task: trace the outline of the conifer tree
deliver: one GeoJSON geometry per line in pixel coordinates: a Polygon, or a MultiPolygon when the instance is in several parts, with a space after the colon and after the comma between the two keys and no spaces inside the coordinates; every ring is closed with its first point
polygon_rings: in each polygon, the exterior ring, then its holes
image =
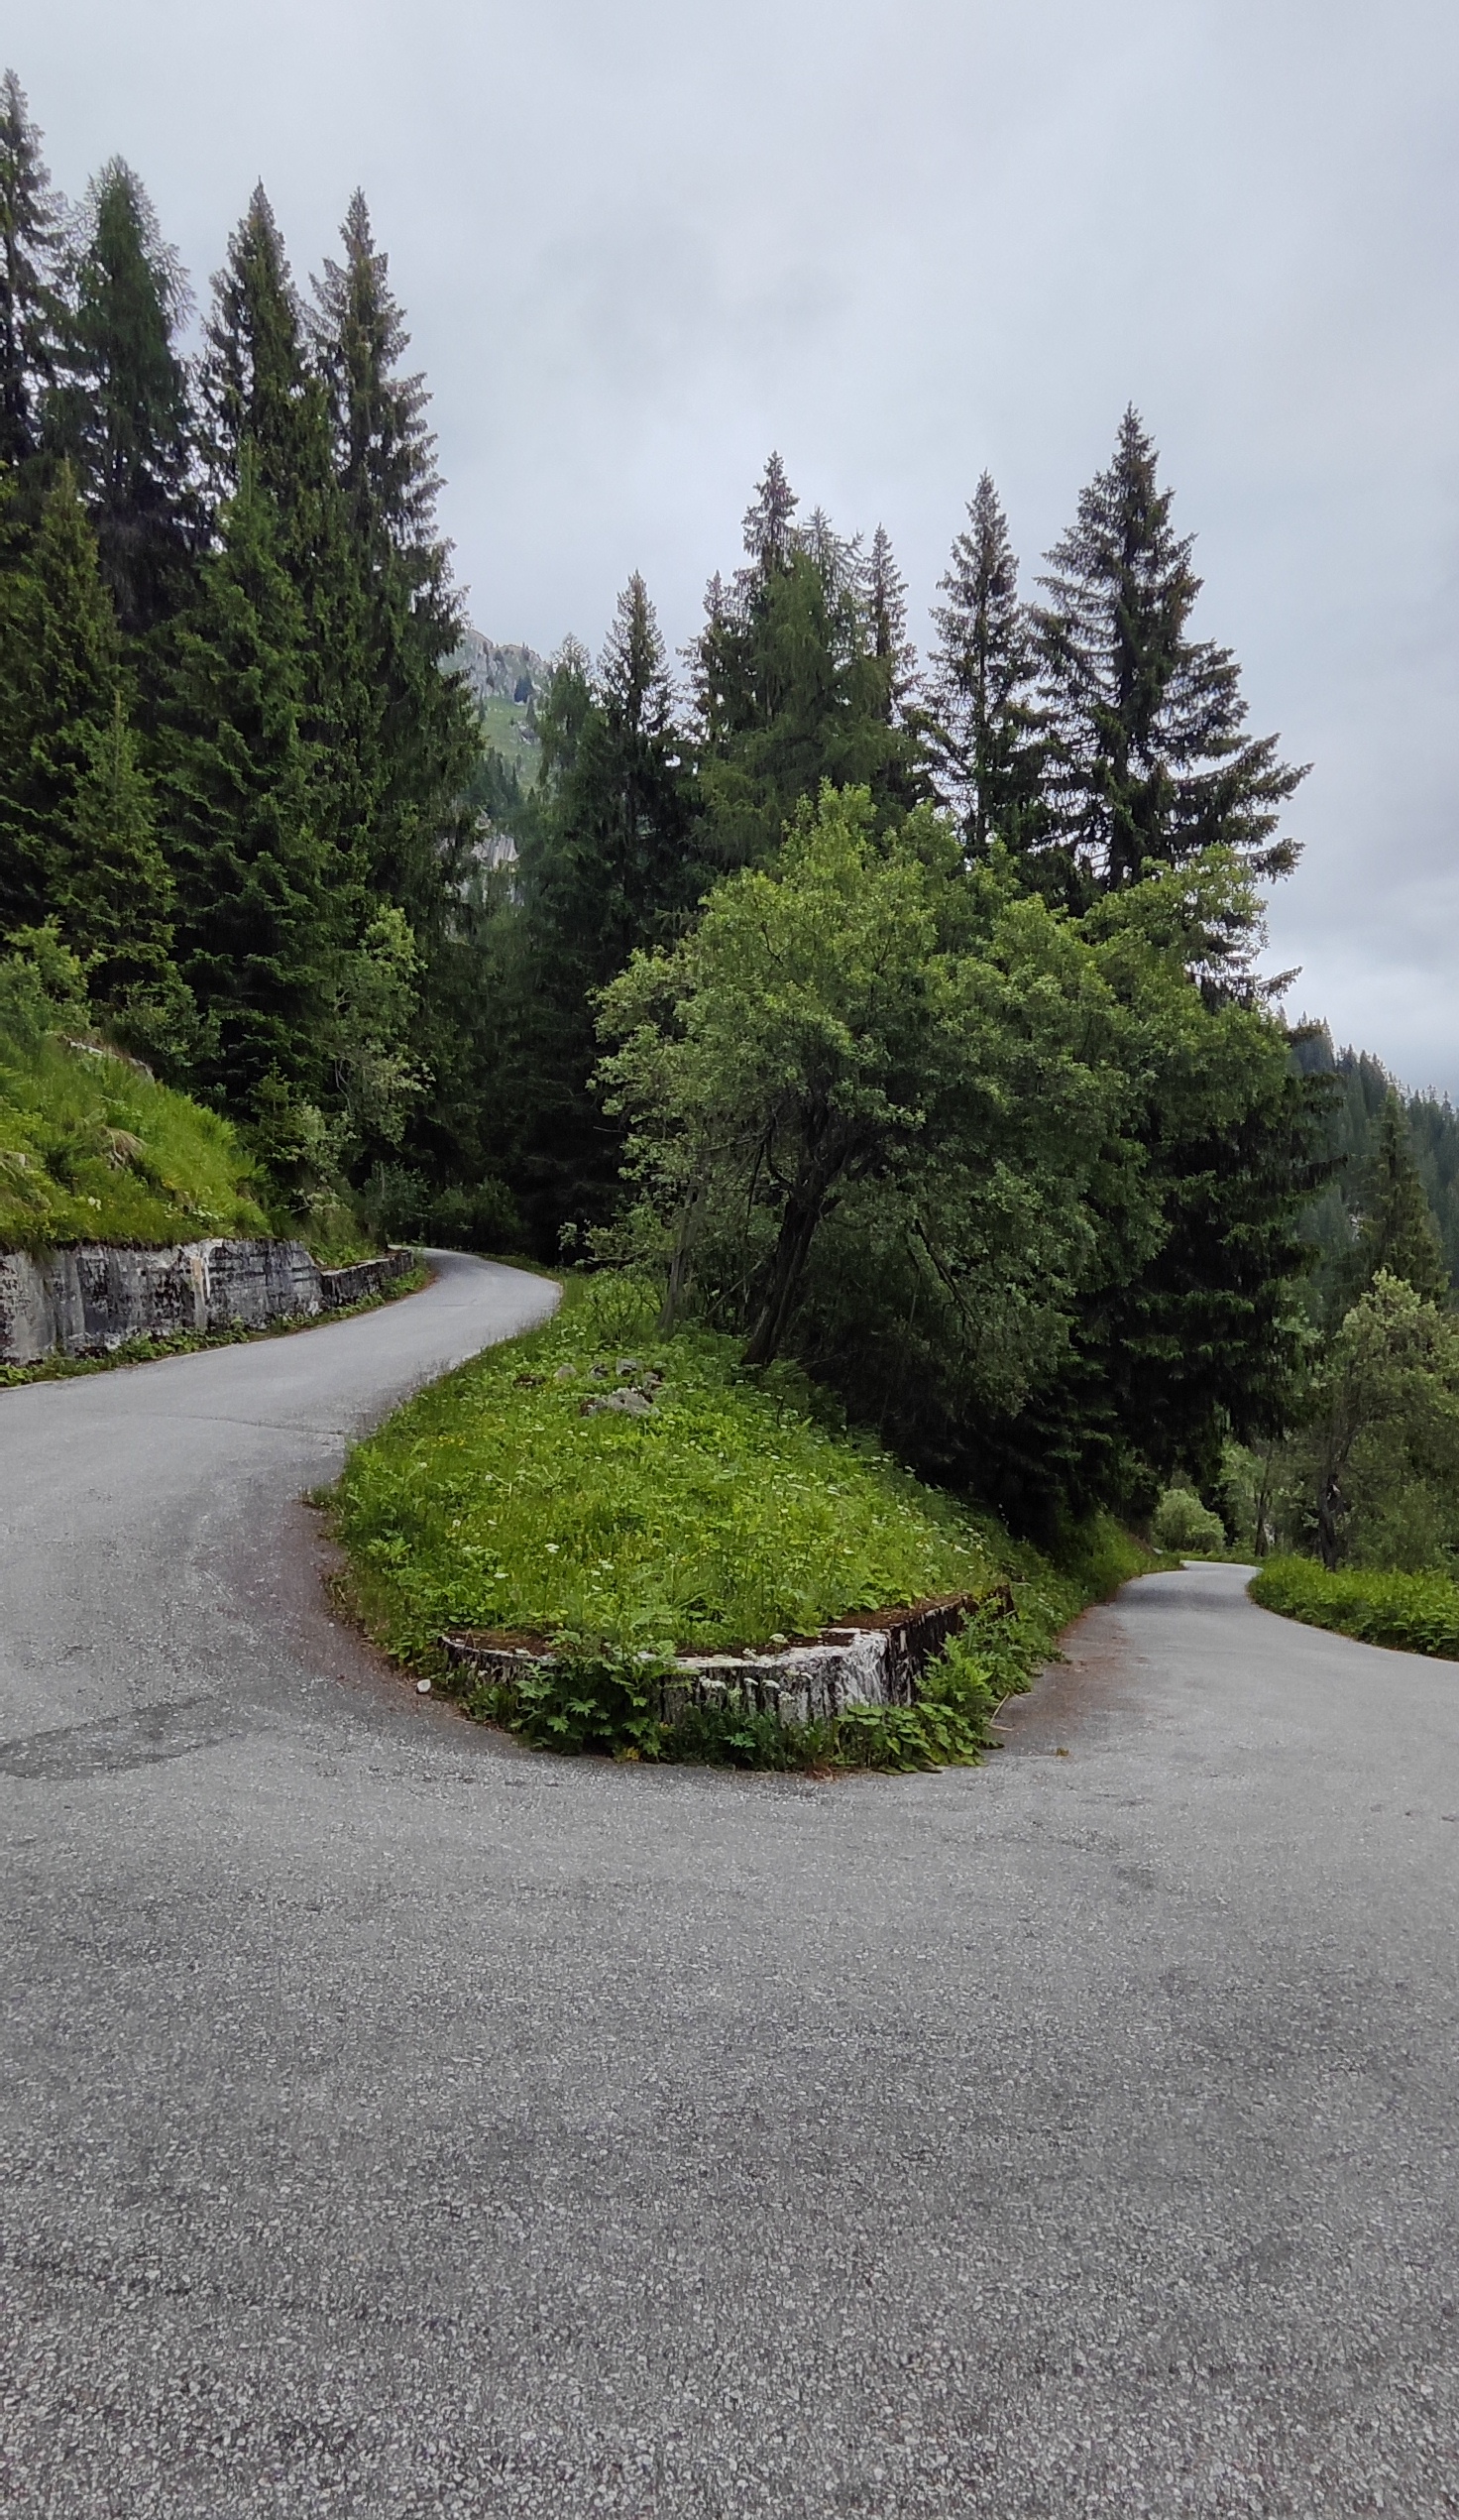
{"type": "Polygon", "coordinates": [[[42,509],[38,530],[30,537],[9,517],[9,564],[0,577],[0,932],[44,922],[64,876],[78,790],[90,772],[90,738],[110,726],[120,682],[120,642],[114,609],[101,579],[96,541],[78,498],[73,473],[63,463],[42,509]]]}
{"type": "Polygon", "coordinates": [[[173,1068],[184,1062],[195,1040],[195,1008],[174,962],[173,884],[158,838],[153,790],[140,765],[135,738],[118,688],[109,724],[84,728],[86,762],[70,815],[67,858],[50,899],[63,939],[85,964],[91,1001],[137,1046],[173,1068]]]}
{"type": "Polygon", "coordinates": [[[39,441],[39,400],[54,381],[63,308],[57,286],[62,210],[41,157],[42,141],[13,68],[0,78],[0,466],[15,467],[35,455],[39,441]]]}
{"type": "Polygon", "coordinates": [[[745,563],[728,588],[714,580],[693,658],[707,858],[721,867],[763,861],[774,853],[802,798],[819,794],[822,783],[867,785],[883,819],[896,819],[917,796],[912,735],[893,721],[887,661],[876,654],[876,631],[865,597],[866,570],[858,547],[840,538],[819,511],[804,528],[794,525],[796,502],[778,455],[772,454],[744,520],[745,563]]]}
{"type": "Polygon", "coordinates": [[[541,716],[543,758],[532,812],[524,818],[519,849],[525,991],[517,1022],[532,1081],[525,1094],[518,1160],[529,1219],[547,1248],[568,1215],[601,1221],[614,1206],[620,1142],[588,1086],[598,1058],[592,996],[619,971],[635,948],[655,943],[695,904],[709,879],[696,855],[694,797],[677,730],[666,651],[642,578],[636,572],[621,595],[596,675],[576,642],[569,642],[558,661],[541,716]]]}
{"type": "Polygon", "coordinates": [[[204,562],[193,599],[170,628],[157,741],[160,796],[177,887],[178,954],[184,974],[213,1029],[215,1046],[201,1076],[232,1109],[248,1116],[260,1110],[263,1089],[315,1100],[322,1087],[338,921],[328,885],[329,864],[312,820],[313,764],[301,729],[305,620],[298,596],[281,562],[280,518],[245,450],[238,492],[220,515],[218,547],[204,562]]]}
{"type": "Polygon", "coordinates": [[[355,193],[342,228],[342,260],[329,260],[315,285],[314,345],[329,397],[336,459],[357,585],[364,592],[359,673],[354,682],[355,715],[350,740],[370,792],[372,822],[360,881],[404,908],[422,942],[438,930],[471,834],[461,803],[478,749],[475,720],[459,680],[441,669],[459,643],[462,614],[450,581],[448,548],[436,532],[434,441],[425,420],[428,398],[421,376],[398,373],[408,334],[390,286],[387,257],[376,248],[364,195],[355,193]]]}
{"type": "Polygon", "coordinates": [[[172,960],[171,884],[156,833],[151,791],[138,761],[118,626],[100,574],[96,543],[64,463],[42,507],[39,524],[0,581],[0,932],[54,922],[61,943],[84,964],[93,1004],[108,1018],[124,1018],[132,1035],[165,1060],[176,1061],[189,1033],[191,1011],[172,960]]]}
{"type": "Polygon", "coordinates": [[[1390,1089],[1382,1114],[1378,1142],[1369,1166],[1362,1197],[1362,1218],[1354,1260],[1354,1300],[1384,1272],[1407,1284],[1423,1300],[1443,1304],[1449,1297],[1450,1281],[1437,1228],[1412,1150],[1407,1122],[1397,1094],[1390,1089]]]}
{"type": "Polygon", "coordinates": [[[362,935],[378,908],[365,886],[377,797],[382,781],[376,697],[370,683],[366,643],[367,595],[361,556],[348,532],[345,496],[336,477],[328,397],[311,361],[303,312],[291,280],[282,237],[262,184],[229,241],[227,261],[215,278],[199,379],[206,469],[215,499],[235,494],[246,459],[273,506],[278,527],[278,557],[293,585],[305,618],[300,726],[315,765],[315,821],[321,841],[340,854],[336,884],[359,894],[357,925],[362,935]]]}
{"type": "Polygon", "coordinates": [[[84,242],[75,260],[63,379],[47,407],[47,436],[74,464],[101,548],[102,567],[124,630],[131,635],[151,630],[174,600],[194,535],[194,504],[190,481],[192,419],[186,368],[174,341],[189,302],[180,264],[165,240],[147,191],[124,162],[115,158],[91,180],[83,208],[84,242]]]}
{"type": "Polygon", "coordinates": [[[1075,523],[1048,555],[1049,573],[1040,580],[1046,600],[1033,615],[1053,745],[1049,789],[1056,845],[1070,852],[1084,882],[1097,893],[1137,882],[1147,860],[1179,866],[1213,844],[1229,847],[1260,879],[1288,872],[1296,859],[1295,845],[1277,833],[1282,810],[1305,773],[1279,760],[1276,738],[1247,738],[1238,666],[1230,649],[1191,636],[1188,623],[1201,586],[1191,567],[1192,537],[1178,537],[1172,522],[1173,494],[1159,485],[1157,450],[1133,406],[1124,414],[1112,463],[1083,491],[1075,523]]]}
{"type": "MultiPolygon", "coordinates": [[[[302,314],[290,276],[282,237],[262,183],[229,240],[227,262],[213,279],[213,305],[204,326],[204,348],[199,367],[202,447],[211,485],[220,499],[237,493],[244,443],[252,447],[256,479],[282,514],[299,498],[314,469],[314,433],[310,425],[310,380],[304,357],[302,314]]],[[[320,398],[317,428],[328,448],[327,418],[320,398]]]]}
{"type": "Polygon", "coordinates": [[[794,516],[799,501],[788,480],[783,462],[777,450],[772,450],[743,520],[742,533],[744,549],[754,570],[762,577],[789,566],[795,544],[794,516]]]}
{"type": "Polygon", "coordinates": [[[908,635],[908,611],[906,585],[885,526],[878,523],[873,534],[866,574],[865,602],[871,634],[870,653],[876,669],[876,706],[888,724],[899,721],[911,691],[916,667],[916,650],[908,635]]]}
{"type": "Polygon", "coordinates": [[[933,614],[940,640],[934,652],[932,736],[943,789],[958,815],[969,856],[983,857],[995,841],[1022,857],[1046,835],[1042,789],[1045,749],[1035,692],[1037,666],[1030,625],[1018,594],[1018,567],[991,475],[983,473],[940,587],[949,600],[933,614]]]}
{"type": "Polygon", "coordinates": [[[618,970],[634,947],[647,942],[673,914],[692,908],[703,882],[690,848],[692,821],[688,784],[673,717],[666,651],[642,578],[635,572],[620,597],[595,681],[571,654],[558,669],[561,682],[572,679],[573,691],[554,689],[548,711],[546,775],[551,795],[536,832],[523,844],[522,876],[528,911],[550,961],[570,974],[571,995],[583,1010],[583,1039],[591,1054],[593,1035],[585,998],[618,970]]]}

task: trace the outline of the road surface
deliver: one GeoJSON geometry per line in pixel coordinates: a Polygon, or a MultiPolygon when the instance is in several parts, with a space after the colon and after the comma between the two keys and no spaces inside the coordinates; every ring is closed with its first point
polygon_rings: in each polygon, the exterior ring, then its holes
{"type": "Polygon", "coordinates": [[[825,1784],[533,1758],[391,1679],[322,1607],[316,1526],[297,1499],[400,1391],[543,1309],[542,1283],[457,1260],[427,1294],[307,1335],[0,1395],[0,1748],[8,2069],[0,2117],[5,2511],[191,2520],[394,2515],[866,2520],[1459,2512],[1455,1877],[1459,1854],[1459,1672],[1281,1623],[1248,1603],[1236,1568],[1149,1578],[1085,1620],[983,1771],[825,1784]]]}

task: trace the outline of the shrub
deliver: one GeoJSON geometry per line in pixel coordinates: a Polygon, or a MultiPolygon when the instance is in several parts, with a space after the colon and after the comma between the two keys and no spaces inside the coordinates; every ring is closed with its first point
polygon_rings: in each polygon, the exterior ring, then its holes
{"type": "Polygon", "coordinates": [[[1248,1589],[1261,1607],[1373,1644],[1444,1659],[1459,1660],[1459,1585],[1440,1571],[1417,1573],[1350,1569],[1328,1572],[1313,1559],[1293,1556],[1270,1559],[1248,1589]]]}
{"type": "Polygon", "coordinates": [[[1212,1555],[1223,1552],[1226,1545],[1225,1529],[1218,1515],[1206,1508],[1194,1493],[1177,1485],[1165,1491],[1152,1521],[1152,1538],[1157,1548],[1176,1554],[1212,1555]]]}

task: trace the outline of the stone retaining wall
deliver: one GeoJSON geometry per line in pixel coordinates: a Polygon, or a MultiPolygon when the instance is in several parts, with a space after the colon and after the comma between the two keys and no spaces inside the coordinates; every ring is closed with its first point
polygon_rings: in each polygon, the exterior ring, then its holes
{"type": "Polygon", "coordinates": [[[0,1253],[0,1363],[26,1366],[57,1351],[72,1355],[101,1355],[138,1336],[266,1326],[284,1318],[319,1317],[377,1291],[415,1266],[415,1254],[403,1249],[340,1270],[322,1270],[298,1241],[214,1239],[145,1251],[104,1245],[79,1245],[43,1254],[0,1253]]]}
{"type": "MultiPolygon", "coordinates": [[[[654,1682],[659,1720],[671,1725],[691,1704],[729,1701],[801,1724],[833,1719],[850,1704],[910,1705],[919,1699],[922,1672],[977,1608],[987,1606],[977,1595],[965,1594],[827,1630],[814,1642],[761,1652],[677,1657],[672,1672],[654,1682]]],[[[447,1633],[439,1639],[449,1663],[495,1685],[509,1685],[555,1659],[551,1653],[463,1633],[447,1633]]],[[[1007,1586],[997,1589],[1000,1606],[1007,1586]]]]}

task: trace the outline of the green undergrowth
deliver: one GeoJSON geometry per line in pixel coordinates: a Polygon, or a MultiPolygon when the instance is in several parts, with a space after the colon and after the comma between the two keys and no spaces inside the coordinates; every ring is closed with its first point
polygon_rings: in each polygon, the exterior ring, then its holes
{"type": "Polygon", "coordinates": [[[99,1042],[80,1043],[5,1020],[0,1002],[0,1250],[43,1250],[81,1241],[152,1247],[216,1235],[253,1236],[269,1232],[249,1161],[227,1121],[152,1079],[145,1070],[99,1042]]]}
{"type": "Polygon", "coordinates": [[[659,1340],[643,1297],[617,1280],[570,1281],[561,1313],[540,1330],[485,1354],[416,1397],[353,1453],[331,1504],[358,1611],[398,1661],[449,1686],[475,1715],[506,1725],[537,1746],[768,1767],[925,1767],[978,1758],[999,1700],[1027,1686],[1064,1625],[1088,1602],[1153,1561],[1108,1525],[1083,1534],[1061,1567],[1011,1543],[996,1525],[915,1479],[870,1439],[846,1430],[830,1402],[791,1367],[745,1372],[732,1341],[693,1328],[659,1340]],[[772,1646],[810,1636],[849,1615],[966,1591],[983,1601],[969,1628],[934,1669],[917,1708],[855,1708],[833,1724],[798,1729],[730,1701],[664,1725],[655,1708],[674,1652],[772,1646]],[[448,1671],[438,1639],[459,1628],[553,1646],[556,1661],[504,1692],[448,1671]],[[643,1415],[584,1410],[614,1391],[644,1394],[643,1415]]]}
{"type": "Polygon", "coordinates": [[[245,1344],[319,1327],[374,1311],[419,1290],[429,1282],[432,1272],[424,1264],[379,1290],[322,1315],[290,1315],[259,1328],[237,1325],[211,1332],[145,1333],[123,1342],[103,1355],[87,1356],[51,1355],[29,1366],[0,1366],[0,1389],[78,1377],[214,1348],[245,1344]]]}
{"type": "Polygon", "coordinates": [[[1251,1597],[1262,1606],[1310,1625],[1330,1629],[1367,1643],[1459,1661],[1459,1585],[1442,1572],[1391,1572],[1357,1568],[1329,1572],[1309,1558],[1291,1556],[1269,1559],[1249,1587],[1251,1597]]]}

